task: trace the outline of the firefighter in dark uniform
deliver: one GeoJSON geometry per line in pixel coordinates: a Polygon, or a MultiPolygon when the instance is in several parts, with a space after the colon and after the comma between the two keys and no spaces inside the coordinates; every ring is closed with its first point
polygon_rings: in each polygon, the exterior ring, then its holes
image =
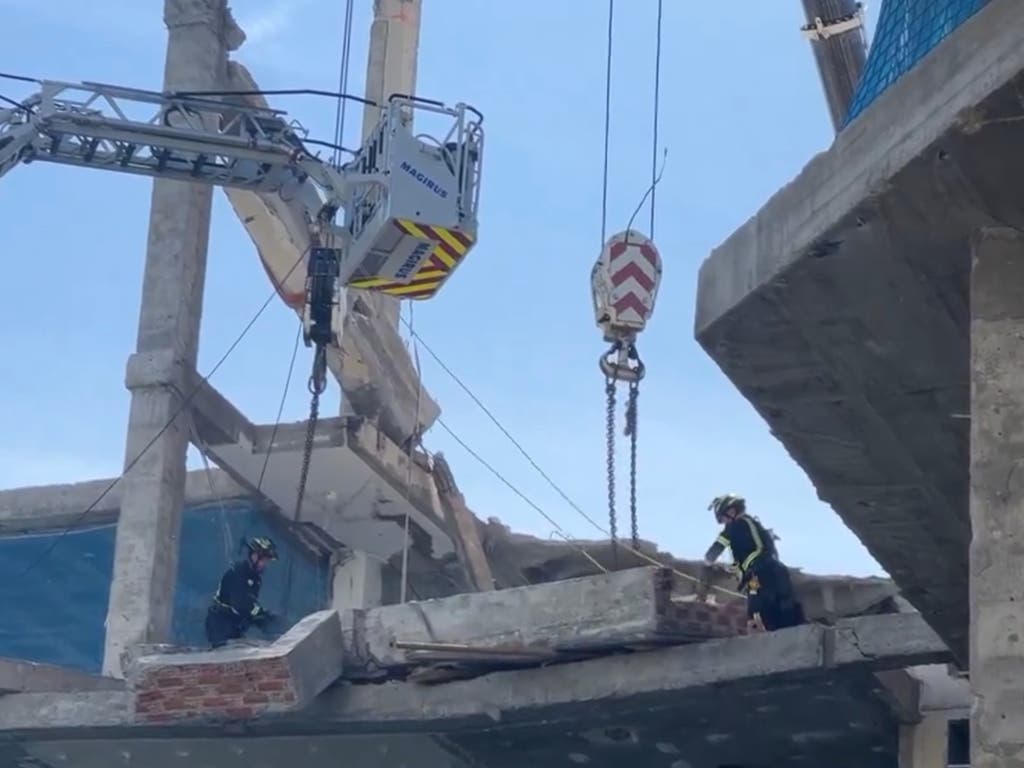
{"type": "Polygon", "coordinates": [[[242,638],[251,625],[265,626],[274,620],[275,616],[261,606],[258,599],[262,583],[262,573],[268,562],[278,559],[275,543],[267,537],[256,537],[247,543],[248,557],[233,564],[223,575],[218,589],[208,610],[205,623],[207,638],[213,648],[221,647],[231,640],[242,638]]]}
{"type": "Polygon", "coordinates": [[[788,568],[778,559],[774,535],[755,518],[746,513],[745,499],[732,494],[716,497],[708,506],[724,529],[705,555],[705,567],[700,592],[701,596],[706,596],[712,573],[711,567],[726,548],[730,548],[739,577],[739,590],[747,595],[748,617],[751,629],[772,631],[805,623],[803,608],[795,596],[788,568]]]}

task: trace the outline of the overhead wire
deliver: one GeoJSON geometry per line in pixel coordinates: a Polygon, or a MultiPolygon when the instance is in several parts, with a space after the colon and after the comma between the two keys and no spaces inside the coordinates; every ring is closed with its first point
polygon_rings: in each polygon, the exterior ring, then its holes
{"type": "Polygon", "coordinates": [[[609,0],[608,7],[606,69],[604,120],[604,137],[602,191],[601,240],[599,247],[603,249],[607,235],[607,221],[610,143],[611,91],[613,53],[612,55],[613,36],[614,0],[609,0]]]}
{"type": "MultiPolygon", "coordinates": [[[[423,348],[438,365],[470,398],[548,484],[572,509],[604,536],[610,536],[609,531],[599,523],[565,492],[563,488],[542,468],[532,456],[466,383],[449,367],[414,328],[409,328],[410,336],[415,337],[423,348]]],[[[525,503],[544,517],[557,530],[569,538],[563,527],[548,513],[528,497],[499,471],[461,438],[439,417],[436,422],[471,456],[525,503]]],[[[672,570],[676,575],[688,581],[699,582],[698,578],[667,565],[635,547],[621,543],[622,548],[652,565],[672,570]]],[[[732,596],[743,597],[739,593],[716,585],[715,590],[732,596]]]]}
{"type": "MultiPolygon", "coordinates": [[[[62,530],[50,544],[24,569],[13,577],[21,579],[43,562],[63,539],[83,522],[113,489],[138,463],[189,406],[197,394],[208,384],[210,379],[226,361],[249,332],[273,300],[278,296],[279,286],[275,285],[274,289],[207,374],[200,376],[200,382],[184,397],[179,405],[166,422],[127,464],[122,472],[110,482],[96,498],[62,530]]],[[[282,285],[307,255],[307,248],[299,257],[280,281],[282,285]]]]}
{"type": "Polygon", "coordinates": [[[663,0],[658,0],[657,8],[654,85],[651,171],[650,206],[650,225],[649,236],[653,241],[655,234],[656,206],[656,188],[660,175],[657,171],[657,162],[659,131],[660,101],[660,83],[662,40],[663,0]]]}
{"type": "MultiPolygon", "coordinates": [[[[339,68],[338,89],[339,93],[347,93],[348,89],[353,17],[353,6],[354,0],[346,0],[345,12],[343,22],[343,40],[339,68]]],[[[336,103],[334,144],[340,147],[344,144],[344,130],[348,99],[338,97],[336,103]]],[[[333,161],[336,166],[340,165],[340,152],[336,150],[333,161]]]]}
{"type": "MultiPolygon", "coordinates": [[[[542,516],[554,529],[558,533],[564,537],[566,541],[572,543],[573,539],[554,518],[525,494],[455,432],[442,418],[438,417],[437,422],[452,438],[457,443],[479,463],[526,504],[542,516]]],[[[578,549],[591,561],[596,562],[579,544],[573,544],[574,548],[578,549]]],[[[604,573],[609,570],[599,563],[596,564],[604,573]]]]}

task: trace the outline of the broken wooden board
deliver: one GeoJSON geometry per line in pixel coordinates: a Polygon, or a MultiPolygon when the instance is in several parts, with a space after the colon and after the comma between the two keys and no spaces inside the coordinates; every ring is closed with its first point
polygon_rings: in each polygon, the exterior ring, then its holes
{"type": "Polygon", "coordinates": [[[351,611],[344,617],[346,677],[352,679],[387,676],[422,663],[424,648],[445,648],[445,659],[454,661],[459,648],[466,662],[477,660],[490,648],[491,656],[506,660],[532,650],[538,656],[537,665],[560,656],[640,645],[690,642],[745,633],[745,611],[733,604],[718,606],[673,601],[673,573],[668,569],[644,567],[575,579],[504,590],[464,594],[433,600],[351,611]]]}

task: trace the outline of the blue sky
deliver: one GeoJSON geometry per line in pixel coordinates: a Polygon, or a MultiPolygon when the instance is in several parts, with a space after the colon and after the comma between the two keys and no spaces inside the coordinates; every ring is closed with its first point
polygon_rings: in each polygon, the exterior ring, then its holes
{"type": "MultiPolygon", "coordinates": [[[[479,246],[438,299],[415,307],[415,328],[577,503],[599,521],[606,520],[602,379],[595,362],[604,345],[592,317],[588,274],[600,248],[606,4],[561,1],[425,0],[417,90],[425,97],[472,103],[486,114],[487,139],[479,246]]],[[[649,370],[640,401],[640,534],[681,556],[699,557],[715,533],[706,504],[718,492],[743,492],[755,512],[779,533],[782,556],[793,565],[821,573],[877,574],[880,568],[828,507],[762,421],[692,338],[697,269],[708,253],[831,141],[832,131],[810,48],[799,34],[803,11],[796,1],[750,4],[741,14],[724,14],[720,3],[665,0],[660,141],[669,154],[658,196],[657,242],[665,265],[656,313],[639,344],[649,370]]],[[[0,488],[114,475],[122,466],[129,394],[123,387],[124,363],[134,347],[151,181],[133,177],[38,164],[17,169],[0,181],[7,300],[0,304],[0,342],[9,365],[0,381],[4,438],[0,447],[0,488]]],[[[48,78],[159,88],[166,42],[161,0],[0,1],[5,30],[0,69],[48,78]]],[[[335,0],[254,0],[235,3],[235,13],[250,38],[237,54],[264,88],[336,88],[343,4],[335,0]]],[[[608,231],[622,230],[650,180],[655,0],[617,3],[608,231]]],[[[269,285],[253,249],[222,193],[215,197],[200,357],[202,372],[214,365],[269,293],[269,285]]],[[[575,537],[600,535],[558,496],[422,349],[424,380],[443,406],[446,423],[575,537]]],[[[275,302],[212,381],[255,421],[274,420],[295,333],[295,316],[275,302]]],[[[436,427],[425,442],[448,456],[464,494],[478,515],[498,517],[517,530],[547,537],[553,528],[436,427]]],[[[333,135],[334,103],[320,98],[295,98],[276,101],[321,139],[333,135]]],[[[361,93],[371,1],[359,0],[354,25],[352,90],[361,93]]],[[[302,350],[285,412],[288,421],[305,418],[308,353],[302,350]]],[[[620,530],[628,530],[625,440],[620,436],[620,530]]],[[[350,112],[345,144],[358,144],[359,116],[350,112]]],[[[0,81],[0,94],[23,97],[26,89],[0,81]]]]}

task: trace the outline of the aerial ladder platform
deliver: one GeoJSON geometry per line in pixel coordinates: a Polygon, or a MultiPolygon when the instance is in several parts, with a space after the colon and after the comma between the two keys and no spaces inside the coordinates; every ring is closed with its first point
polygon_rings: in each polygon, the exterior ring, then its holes
{"type": "Polygon", "coordinates": [[[396,95],[380,106],[380,119],[365,143],[348,162],[332,165],[311,151],[307,132],[284,112],[211,93],[163,93],[89,82],[41,81],[39,92],[10,108],[0,109],[0,178],[19,164],[48,162],[219,186],[239,194],[231,202],[257,199],[262,203],[242,219],[257,243],[273,234],[293,241],[298,258],[285,261],[260,252],[271,280],[286,302],[302,314],[306,344],[322,350],[340,344],[348,286],[421,301],[435,296],[476,242],[483,142],[482,115],[470,106],[396,95]],[[412,134],[412,115],[426,110],[450,126],[439,139],[412,134]]]}

